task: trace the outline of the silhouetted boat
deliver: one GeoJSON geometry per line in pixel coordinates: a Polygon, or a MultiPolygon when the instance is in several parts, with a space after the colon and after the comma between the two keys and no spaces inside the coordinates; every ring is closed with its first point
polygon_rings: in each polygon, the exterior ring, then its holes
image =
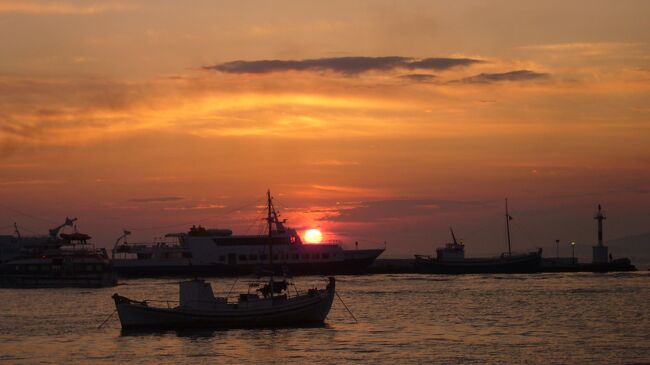
{"type": "Polygon", "coordinates": [[[447,243],[444,247],[436,249],[436,257],[420,255],[415,255],[415,264],[417,269],[422,272],[441,274],[463,274],[486,273],[528,273],[539,272],[541,269],[541,256],[542,252],[541,248],[536,252],[517,254],[512,253],[511,248],[509,222],[512,218],[509,214],[506,199],[506,220],[508,247],[508,252],[496,257],[472,258],[465,258],[465,244],[457,242],[453,229],[450,229],[453,241],[452,243],[447,243]]]}
{"type": "Polygon", "coordinates": [[[16,228],[16,236],[3,236],[0,243],[0,287],[32,288],[37,287],[99,287],[114,286],[118,283],[105,249],[96,249],[86,242],[92,237],[76,232],[68,234],[63,233],[57,236],[59,232],[63,227],[71,225],[77,219],[66,219],[65,223],[50,230],[49,236],[22,237],[16,228]]]}
{"type": "MultiPolygon", "coordinates": [[[[267,266],[269,258],[268,245],[269,235],[234,235],[230,229],[207,229],[200,226],[191,228],[188,233],[174,233],[165,236],[177,240],[177,243],[162,242],[154,244],[125,244],[127,232],[117,241],[113,250],[113,264],[119,275],[135,277],[141,276],[182,275],[228,275],[251,274],[258,272],[261,266],[267,266]]],[[[331,275],[363,273],[385,249],[359,249],[347,250],[337,243],[304,244],[296,230],[285,226],[286,220],[280,220],[270,198],[268,208],[272,221],[269,230],[275,251],[273,259],[274,264],[272,268],[276,273],[285,272],[295,275],[331,275]]]]}
{"type": "Polygon", "coordinates": [[[307,293],[291,296],[287,290],[289,284],[286,280],[280,281],[271,280],[253,293],[240,294],[237,301],[230,302],[224,297],[215,297],[210,284],[202,280],[180,282],[179,305],[172,308],[149,306],[150,301],[136,301],[114,293],[113,297],[122,328],[126,330],[141,328],[239,328],[266,327],[301,326],[323,323],[331,308],[335,292],[335,279],[331,276],[326,289],[309,289],[307,293]]]}
{"type": "MultiPolygon", "coordinates": [[[[176,328],[189,327],[227,328],[238,327],[265,327],[307,325],[322,323],[330,311],[335,293],[335,277],[330,277],[326,289],[310,289],[302,295],[296,289],[293,297],[287,289],[291,284],[285,280],[275,281],[271,269],[269,281],[253,292],[249,292],[240,294],[237,301],[230,303],[226,297],[215,297],[209,283],[197,279],[180,283],[179,298],[179,305],[173,308],[150,307],[147,301],[135,301],[114,293],[113,297],[122,327],[126,329],[148,327],[176,328]]],[[[273,245],[272,226],[274,219],[270,192],[268,192],[268,229],[267,243],[269,251],[268,261],[269,267],[273,267],[273,245]]]]}

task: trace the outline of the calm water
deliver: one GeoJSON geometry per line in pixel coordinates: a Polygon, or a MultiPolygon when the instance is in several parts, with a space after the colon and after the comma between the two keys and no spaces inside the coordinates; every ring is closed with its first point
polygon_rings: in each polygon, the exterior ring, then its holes
{"type": "MultiPolygon", "coordinates": [[[[0,289],[0,362],[5,363],[201,363],[448,363],[502,363],[563,364],[572,363],[597,364],[650,363],[650,272],[601,274],[580,273],[566,274],[445,276],[411,275],[342,276],[337,279],[339,292],[359,321],[355,323],[340,302],[336,301],[324,327],[299,329],[243,330],[122,334],[116,316],[101,329],[96,328],[114,309],[110,295],[115,291],[134,298],[160,299],[177,298],[178,285],[171,280],[129,280],[116,288],[98,289],[44,289],[24,290],[0,289]]],[[[211,279],[216,292],[228,293],[234,279],[211,279]]],[[[297,278],[298,286],[305,289],[322,278],[297,278]]],[[[244,278],[236,284],[239,289],[245,288],[244,278]]]]}

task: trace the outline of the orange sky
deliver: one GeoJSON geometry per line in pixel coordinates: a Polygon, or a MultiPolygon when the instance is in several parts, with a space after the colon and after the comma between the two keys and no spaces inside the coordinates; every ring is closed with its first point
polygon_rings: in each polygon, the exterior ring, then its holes
{"type": "Polygon", "coordinates": [[[98,245],[109,246],[125,227],[133,229],[136,240],[185,229],[191,222],[234,228],[236,232],[255,232],[256,205],[270,186],[283,208],[284,216],[301,229],[319,226],[327,238],[378,246],[388,241],[388,256],[427,252],[447,239],[447,227],[453,224],[472,254],[503,250],[502,201],[508,195],[516,218],[513,235],[520,249],[546,245],[558,238],[591,245],[595,238],[591,216],[598,202],[609,212],[606,236],[611,238],[647,232],[650,218],[650,66],[650,3],[641,1],[549,1],[541,3],[501,1],[326,2],[196,2],[189,6],[169,1],[0,1],[0,232],[9,234],[14,221],[28,232],[42,232],[68,215],[79,217],[78,228],[91,234],[98,245]]]}

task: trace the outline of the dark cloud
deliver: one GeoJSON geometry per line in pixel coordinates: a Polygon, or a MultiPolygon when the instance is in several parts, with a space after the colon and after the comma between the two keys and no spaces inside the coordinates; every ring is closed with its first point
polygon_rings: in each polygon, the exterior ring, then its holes
{"type": "Polygon", "coordinates": [[[466,66],[470,66],[479,63],[483,63],[484,61],[474,59],[464,58],[427,58],[419,60],[413,60],[406,65],[407,68],[412,69],[421,69],[440,70],[444,70],[456,67],[466,66]]]}
{"type": "Polygon", "coordinates": [[[228,73],[267,73],[289,71],[329,71],[349,75],[358,74],[370,71],[384,71],[396,69],[415,69],[444,70],[456,67],[461,67],[484,62],[480,60],[465,58],[435,58],[417,59],[408,57],[392,56],[384,57],[342,57],[299,60],[264,60],[246,61],[240,60],[204,67],[204,69],[228,73]]]}
{"type": "Polygon", "coordinates": [[[544,79],[550,76],[549,74],[526,70],[518,70],[502,73],[484,73],[459,80],[457,82],[468,83],[473,83],[477,84],[484,83],[492,83],[506,81],[526,81],[540,79],[544,79]]]}
{"type": "Polygon", "coordinates": [[[184,199],[183,197],[171,196],[164,196],[160,197],[140,198],[134,198],[129,200],[130,202],[147,203],[158,202],[162,202],[179,201],[184,199]]]}
{"type": "Polygon", "coordinates": [[[427,74],[404,74],[406,75],[401,75],[399,76],[400,78],[415,82],[425,83],[432,82],[436,80],[436,76],[435,75],[427,74]]]}
{"type": "Polygon", "coordinates": [[[407,217],[424,216],[432,215],[437,212],[448,212],[460,210],[468,210],[482,208],[494,205],[494,201],[461,201],[434,199],[399,199],[395,200],[383,200],[363,202],[355,206],[339,209],[338,214],[322,216],[321,220],[328,221],[351,222],[358,222],[395,220],[407,217]]]}

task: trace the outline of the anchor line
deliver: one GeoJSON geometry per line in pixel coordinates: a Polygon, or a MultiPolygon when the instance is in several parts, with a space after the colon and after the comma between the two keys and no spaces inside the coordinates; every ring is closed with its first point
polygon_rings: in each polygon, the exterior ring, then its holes
{"type": "Polygon", "coordinates": [[[103,322],[99,325],[97,329],[101,329],[102,326],[114,315],[117,310],[116,308],[103,322]]]}
{"type": "Polygon", "coordinates": [[[341,302],[347,311],[351,316],[354,319],[355,323],[358,323],[358,321],[354,315],[344,302],[342,298],[340,296],[336,290],[335,293],[338,298],[341,302]]]}

